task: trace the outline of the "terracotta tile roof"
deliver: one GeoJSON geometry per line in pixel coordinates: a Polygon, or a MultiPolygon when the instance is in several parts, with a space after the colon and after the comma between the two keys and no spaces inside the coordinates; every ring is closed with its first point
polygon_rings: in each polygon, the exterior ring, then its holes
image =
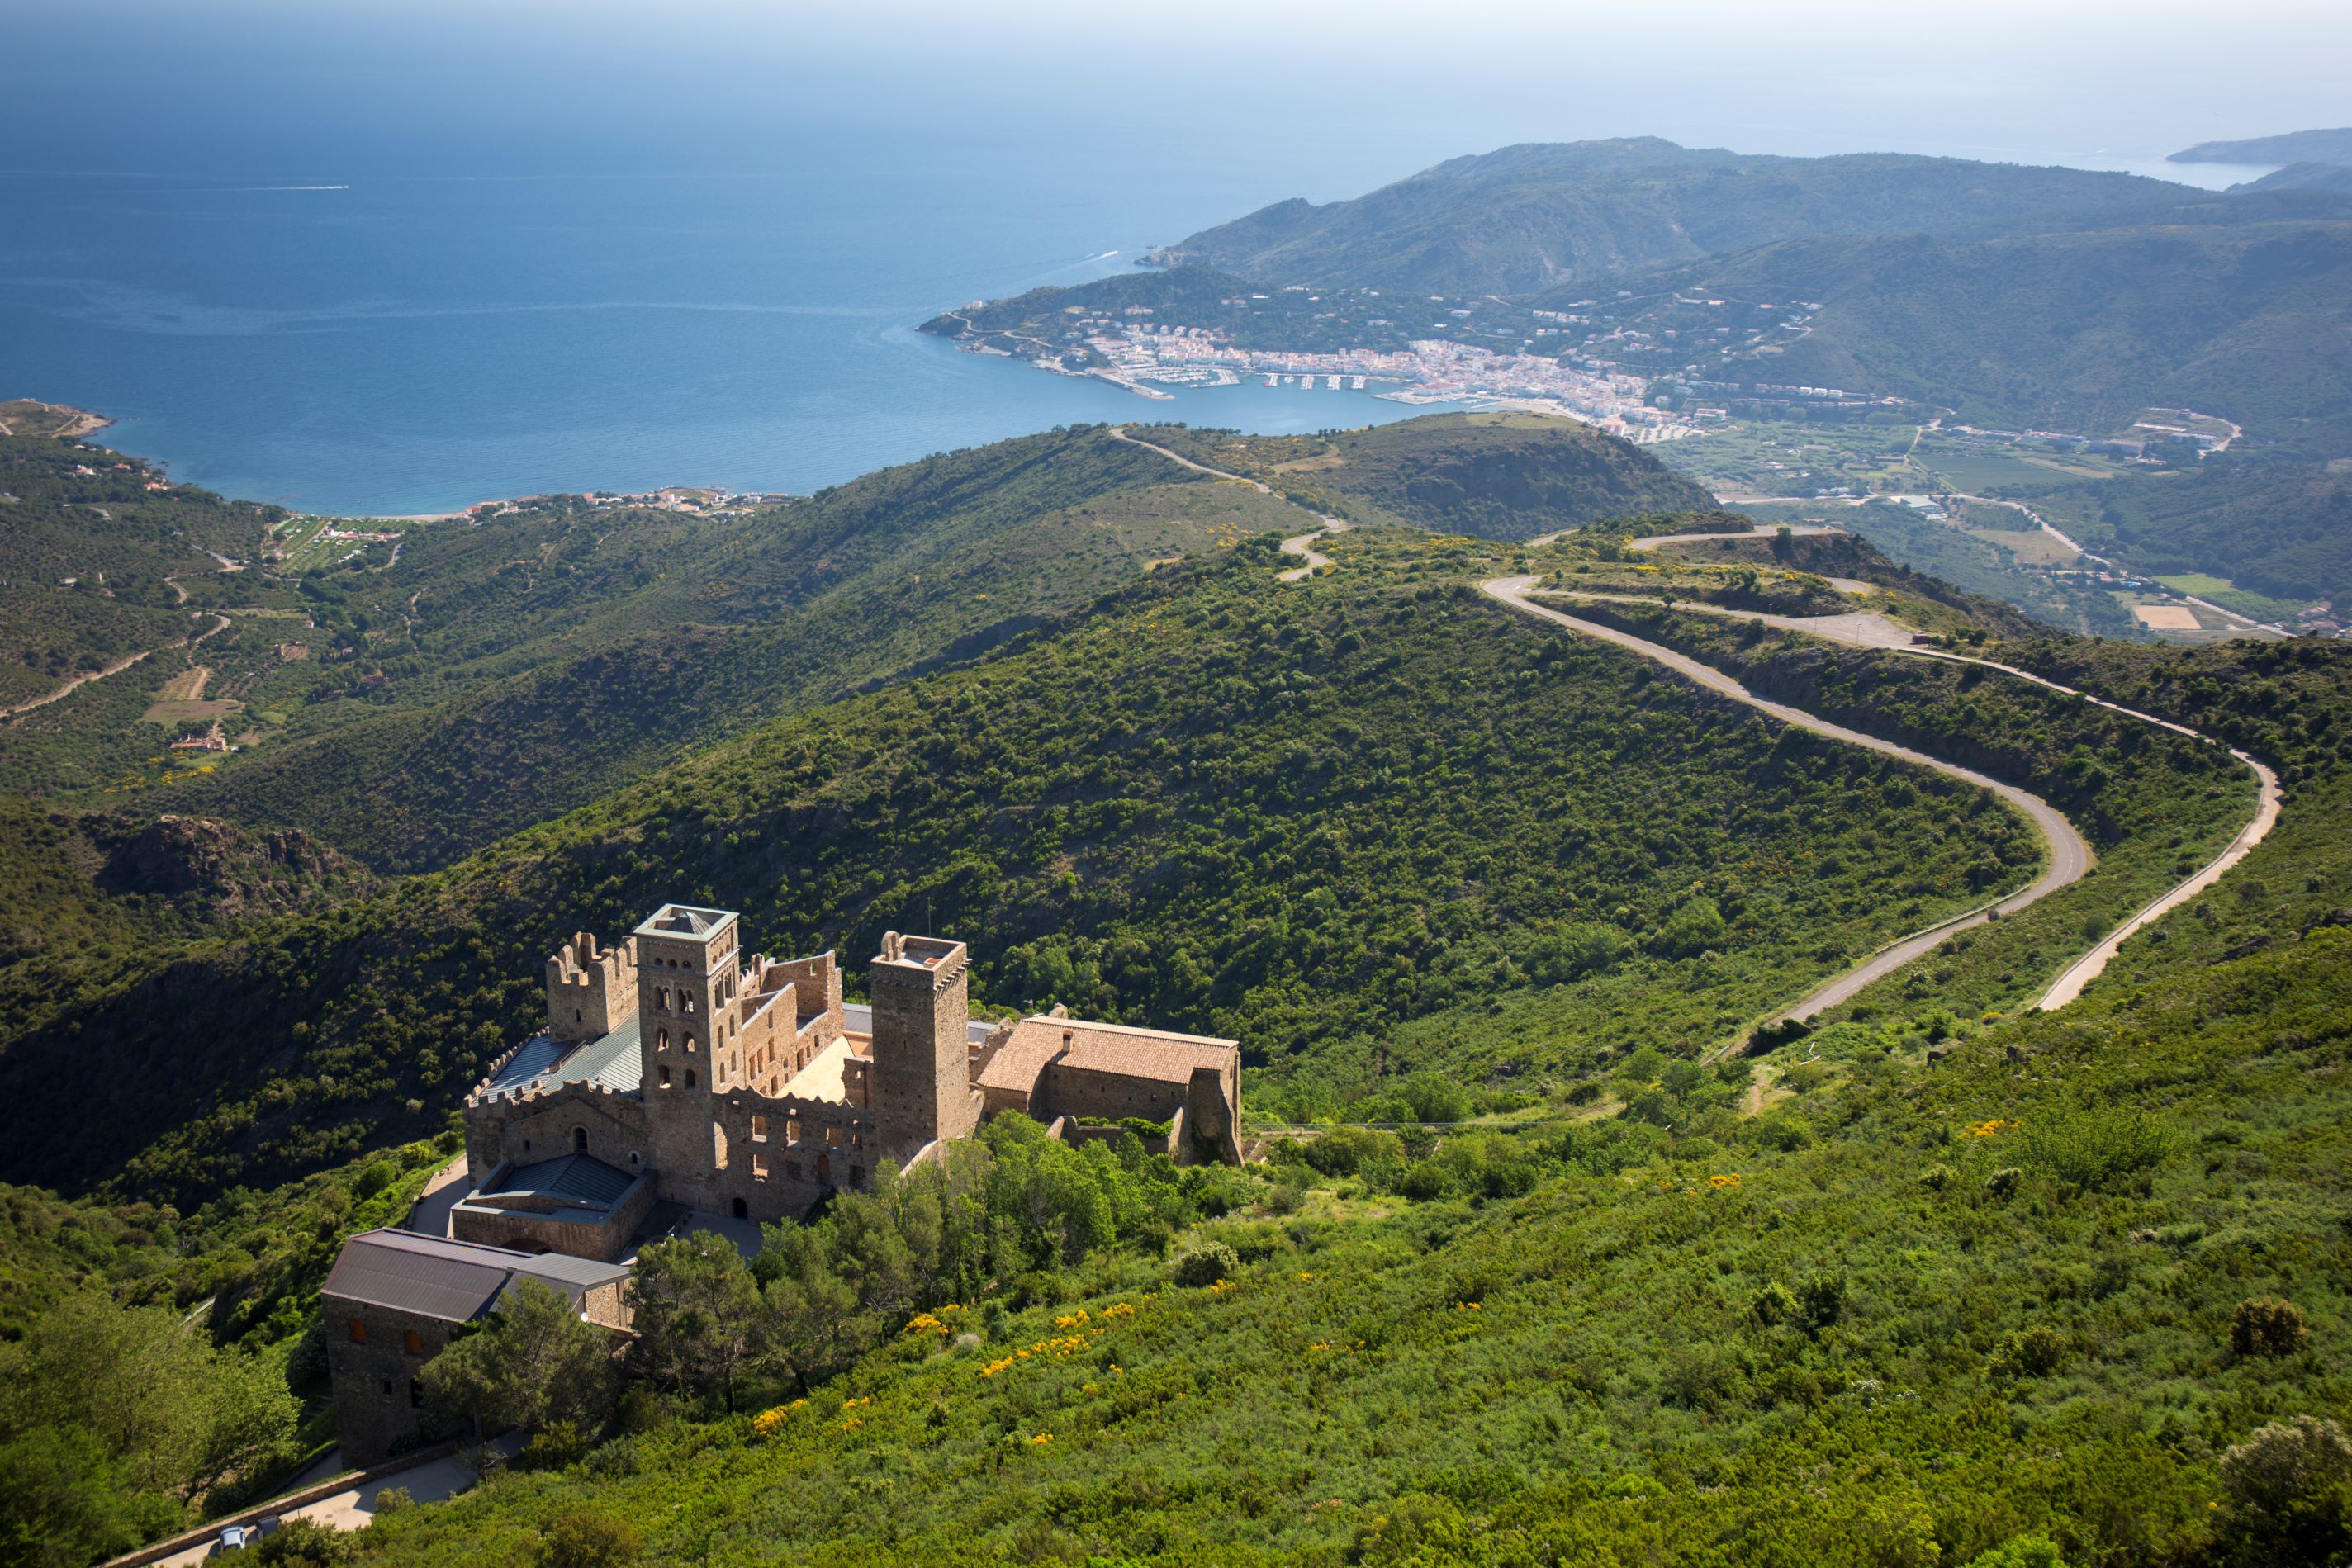
{"type": "Polygon", "coordinates": [[[975,1082],[984,1089],[1027,1092],[1049,1065],[1167,1082],[1187,1083],[1197,1067],[1223,1071],[1238,1061],[1238,1044],[1234,1040],[1087,1020],[1039,1016],[1023,1019],[975,1082]]]}

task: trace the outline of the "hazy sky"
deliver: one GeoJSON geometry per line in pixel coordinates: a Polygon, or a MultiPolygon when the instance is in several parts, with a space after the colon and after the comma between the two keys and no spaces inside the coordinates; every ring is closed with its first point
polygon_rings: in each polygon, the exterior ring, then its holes
{"type": "Polygon", "coordinates": [[[202,0],[0,0],[0,126],[15,167],[94,168],[227,162],[268,170],[333,162],[393,135],[457,160],[525,167],[544,144],[674,157],[680,128],[708,128],[708,156],[757,158],[757,129],[812,120],[953,136],[1009,125],[1139,131],[1219,121],[1234,156],[1259,155],[1295,170],[1301,193],[1328,198],[1450,155],[1517,141],[1648,133],[1754,152],[1923,151],[2018,161],[2142,165],[2190,141],[2352,122],[2352,5],[2287,0],[1918,4],[1686,0],[1671,5],[1368,0],[859,0],[856,5],[616,4],[534,0],[208,4],[202,0]]]}

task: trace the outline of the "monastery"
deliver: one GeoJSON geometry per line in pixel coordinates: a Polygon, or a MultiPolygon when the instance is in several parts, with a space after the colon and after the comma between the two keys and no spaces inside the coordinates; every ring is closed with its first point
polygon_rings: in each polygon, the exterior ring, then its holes
{"type": "Polygon", "coordinates": [[[966,946],[941,938],[887,934],[866,973],[871,1005],[847,1004],[833,953],[783,961],[740,952],[736,913],[668,904],[613,948],[578,934],[547,961],[547,1028],[506,1054],[465,1103],[466,1189],[441,1222],[350,1238],[321,1294],[344,1463],[370,1465],[419,1440],[424,1366],[458,1330],[497,1310],[526,1279],[559,1291],[585,1319],[626,1334],[630,1266],[639,1246],[709,1217],[758,1223],[801,1218],[835,1190],[867,1188],[883,1165],[915,1166],[998,1113],[1023,1112],[1069,1142],[1119,1137],[1142,1124],[1146,1148],[1183,1160],[1240,1161],[1237,1042],[1072,1019],[1063,1009],[1002,1023],[971,1018],[966,946]]]}
{"type": "Polygon", "coordinates": [[[764,1222],[803,1216],[831,1190],[866,1188],[884,1161],[905,1169],[1003,1111],[1022,1111],[1069,1139],[1118,1136],[1122,1118],[1167,1126],[1146,1145],[1178,1158],[1238,1161],[1239,1052],[1236,1041],[1070,1019],[1061,1009],[999,1024],[970,1016],[967,946],[949,939],[887,933],[866,973],[871,1005],[846,1004],[834,953],[785,960],[742,953],[736,913],[670,904],[653,913],[617,947],[578,934],[547,961],[548,1029],[511,1051],[467,1099],[464,1117],[470,1189],[450,1213],[454,1238],[515,1249],[617,1260],[679,1209],[764,1222]]]}

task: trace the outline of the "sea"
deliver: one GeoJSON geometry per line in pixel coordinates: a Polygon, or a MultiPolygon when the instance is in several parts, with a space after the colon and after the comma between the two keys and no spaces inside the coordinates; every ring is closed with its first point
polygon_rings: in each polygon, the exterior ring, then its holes
{"type": "MultiPolygon", "coordinates": [[[[806,493],[891,463],[1073,423],[1172,420],[1273,433],[1363,425],[1422,413],[1362,391],[1293,384],[1179,390],[1166,402],[956,349],[916,326],[956,304],[1127,270],[1148,247],[1295,193],[1332,200],[1508,138],[1511,128],[1359,105],[1323,114],[1148,95],[1133,109],[1034,110],[1016,116],[923,89],[866,112],[862,85],[835,83],[826,101],[784,93],[750,117],[702,114],[677,68],[648,103],[616,90],[610,58],[574,93],[559,57],[521,93],[510,62],[477,78],[395,61],[365,86],[383,115],[336,118],[346,86],[309,42],[281,61],[255,54],[262,42],[190,31],[184,44],[64,34],[43,69],[7,78],[16,107],[0,119],[0,394],[80,405],[115,421],[101,439],[209,489],[315,513],[429,516],[499,497],[686,485],[806,493]]],[[[1619,131],[1560,119],[1559,137],[1619,131]]],[[[1129,60],[1087,65],[1116,79],[1129,60]]]]}
{"type": "Polygon", "coordinates": [[[708,172],[555,171],[486,176],[377,173],[341,180],[20,173],[0,177],[0,202],[14,219],[0,245],[0,392],[95,409],[117,422],[100,438],[215,491],[312,512],[403,517],[548,490],[644,490],[667,484],[805,493],[891,463],[1073,423],[1172,420],[1284,433],[1387,422],[1420,412],[1347,387],[1179,389],[1165,402],[956,348],[916,326],[946,307],[1129,268],[1143,247],[1168,238],[1167,204],[1111,169],[1046,182],[970,147],[962,160],[866,141],[853,148],[814,146],[778,166],[708,172]]]}

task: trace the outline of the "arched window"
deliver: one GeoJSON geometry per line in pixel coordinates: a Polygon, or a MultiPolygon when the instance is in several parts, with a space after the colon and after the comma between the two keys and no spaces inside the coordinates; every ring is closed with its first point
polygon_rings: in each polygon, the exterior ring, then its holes
{"type": "Polygon", "coordinates": [[[696,1087],[696,1075],[693,1070],[688,1069],[684,1076],[684,1087],[690,1089],[696,1087]]]}
{"type": "Polygon", "coordinates": [[[682,987],[679,989],[679,1011],[691,1016],[697,1009],[697,999],[693,993],[682,987]]]}
{"type": "Polygon", "coordinates": [[[666,1027],[657,1028],[656,1040],[657,1051],[667,1051],[669,1048],[670,1042],[668,1033],[666,1027]]]}
{"type": "Polygon", "coordinates": [[[666,987],[656,988],[656,1009],[662,1011],[669,1011],[671,1007],[669,988],[666,987]]]}
{"type": "Polygon", "coordinates": [[[684,1051],[688,1053],[694,1053],[697,1050],[697,1044],[694,1035],[690,1032],[683,1032],[680,1037],[684,1051]]]}
{"type": "Polygon", "coordinates": [[[580,1153],[586,1153],[589,1146],[588,1136],[584,1126],[574,1126],[572,1136],[573,1151],[580,1153]]]}

